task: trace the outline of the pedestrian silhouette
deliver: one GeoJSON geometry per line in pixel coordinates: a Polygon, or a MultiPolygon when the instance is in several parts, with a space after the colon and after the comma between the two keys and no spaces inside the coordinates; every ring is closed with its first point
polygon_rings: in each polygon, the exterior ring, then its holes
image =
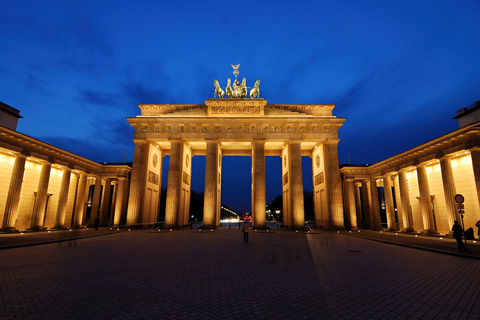
{"type": "Polygon", "coordinates": [[[94,221],[95,230],[98,230],[100,223],[100,218],[97,216],[94,221]]]}
{"type": "Polygon", "coordinates": [[[243,227],[242,231],[244,235],[244,243],[247,243],[248,245],[248,236],[250,227],[249,223],[250,222],[246,219],[243,225],[243,227]]]}
{"type": "Polygon", "coordinates": [[[467,251],[465,245],[462,240],[463,229],[458,223],[458,221],[454,221],[454,224],[452,228],[454,238],[456,239],[459,251],[462,252],[463,252],[467,251]]]}
{"type": "Polygon", "coordinates": [[[478,229],[477,235],[478,235],[480,239],[480,220],[478,220],[475,225],[478,229]]]}

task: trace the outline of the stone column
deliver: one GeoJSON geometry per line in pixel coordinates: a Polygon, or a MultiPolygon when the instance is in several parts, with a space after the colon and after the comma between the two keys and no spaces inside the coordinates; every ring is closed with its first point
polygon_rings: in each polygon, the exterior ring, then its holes
{"type": "Polygon", "coordinates": [[[100,226],[104,227],[108,226],[108,217],[110,201],[111,193],[111,180],[109,179],[105,179],[105,185],[103,195],[100,219],[100,226]]]}
{"type": "Polygon", "coordinates": [[[301,229],[305,229],[304,204],[303,183],[302,166],[301,153],[301,149],[300,142],[292,142],[289,144],[290,158],[290,184],[292,207],[292,223],[294,228],[301,229]]]}
{"type": "Polygon", "coordinates": [[[357,230],[357,224],[356,211],[355,204],[354,183],[354,179],[352,178],[347,178],[349,177],[345,178],[345,187],[347,210],[348,217],[350,221],[349,222],[351,231],[352,230],[357,230]]]}
{"type": "Polygon", "coordinates": [[[406,228],[404,221],[405,210],[403,206],[400,189],[399,182],[399,177],[397,173],[393,178],[394,178],[394,187],[396,204],[397,208],[398,228],[403,232],[406,228]]]}
{"type": "Polygon", "coordinates": [[[82,226],[82,223],[85,206],[86,189],[87,175],[84,173],[79,173],[80,176],[78,185],[76,202],[75,213],[73,228],[78,228],[82,226]]]}
{"type": "Polygon", "coordinates": [[[422,215],[423,224],[424,230],[422,233],[437,233],[435,227],[433,214],[432,210],[430,192],[429,190],[428,179],[425,166],[423,165],[416,166],[419,189],[420,195],[420,207],[422,215]]]}
{"type": "Polygon", "coordinates": [[[47,200],[47,194],[50,175],[51,169],[51,163],[42,163],[42,167],[39,180],[33,212],[30,229],[33,230],[40,230],[45,229],[43,225],[47,200]]]}
{"type": "Polygon", "coordinates": [[[327,140],[324,144],[324,155],[325,179],[327,194],[328,207],[330,215],[330,227],[339,228],[344,228],[343,198],[342,193],[342,187],[339,169],[338,153],[337,146],[338,140],[327,140]]]}
{"type": "Polygon", "coordinates": [[[355,203],[357,222],[357,227],[360,228],[362,227],[363,215],[361,201],[360,186],[362,185],[359,183],[354,183],[354,184],[355,203]]]}
{"type": "Polygon", "coordinates": [[[365,224],[365,228],[372,229],[373,227],[372,203],[372,202],[370,186],[370,182],[368,180],[364,180],[363,182],[362,180],[362,188],[361,192],[362,200],[362,211],[364,214],[365,224]]]}
{"type": "Polygon", "coordinates": [[[204,211],[203,226],[206,228],[213,228],[215,225],[217,213],[216,214],[217,202],[217,183],[218,155],[218,142],[214,141],[207,141],[206,160],[205,178],[204,195],[204,211]]]}
{"type": "MultiPolygon", "coordinates": [[[[130,190],[128,199],[127,214],[127,225],[133,225],[139,223],[140,216],[143,209],[148,167],[148,161],[149,143],[144,140],[136,140],[135,143],[134,155],[131,178],[130,190]]],[[[178,142],[172,142],[172,150],[174,143],[181,144],[178,142]]]]}
{"type": "Polygon", "coordinates": [[[449,226],[453,226],[455,220],[460,221],[461,218],[459,214],[455,200],[456,190],[453,173],[451,165],[450,158],[446,156],[440,158],[440,163],[444,194],[446,207],[447,215],[449,226]]]}
{"type": "Polygon", "coordinates": [[[65,218],[67,206],[69,187],[70,187],[71,169],[66,167],[63,171],[59,195],[58,199],[57,210],[55,218],[55,222],[54,229],[65,229],[65,218]]]}
{"type": "Polygon", "coordinates": [[[474,180],[475,182],[477,199],[480,206],[480,148],[477,147],[475,148],[470,149],[472,164],[474,175],[474,180]]]}
{"type": "Polygon", "coordinates": [[[392,189],[392,185],[391,181],[390,174],[386,174],[383,176],[384,186],[385,198],[386,212],[388,228],[391,232],[392,231],[398,230],[396,224],[395,216],[395,212],[392,189]]]}
{"type": "Polygon", "coordinates": [[[171,141],[171,145],[169,165],[167,187],[166,205],[165,218],[165,225],[168,227],[172,227],[177,226],[178,222],[179,207],[181,194],[182,164],[182,159],[183,145],[181,141],[171,141]]]}
{"type": "Polygon", "coordinates": [[[16,219],[17,219],[19,202],[25,167],[26,155],[18,154],[15,160],[9,186],[5,208],[4,213],[3,221],[1,231],[11,232],[16,231],[15,227],[16,219]]]}
{"type": "Polygon", "coordinates": [[[398,173],[400,194],[402,205],[404,213],[403,217],[405,222],[405,227],[407,232],[414,232],[413,216],[411,208],[410,199],[408,188],[408,183],[406,177],[406,171],[401,169],[398,173]]]}
{"type": "Polygon", "coordinates": [[[117,227],[120,225],[121,221],[121,215],[122,217],[124,199],[126,183],[126,178],[124,177],[119,177],[117,186],[116,195],[114,216],[112,220],[113,222],[113,226],[117,227]]]}
{"type": "Polygon", "coordinates": [[[99,209],[101,194],[101,184],[102,180],[101,177],[97,176],[95,177],[95,181],[94,192],[92,202],[92,206],[90,218],[90,225],[93,226],[96,218],[100,213],[99,214],[99,209]]]}
{"type": "Polygon", "coordinates": [[[376,178],[372,178],[370,181],[371,192],[372,206],[373,229],[376,230],[382,230],[381,223],[380,212],[380,208],[378,195],[378,191],[377,187],[376,178]]]}
{"type": "Polygon", "coordinates": [[[264,152],[265,141],[254,141],[252,144],[252,168],[253,176],[252,183],[253,181],[252,191],[253,213],[252,211],[253,225],[254,227],[260,229],[266,229],[266,191],[265,168],[265,150],[264,152]]]}

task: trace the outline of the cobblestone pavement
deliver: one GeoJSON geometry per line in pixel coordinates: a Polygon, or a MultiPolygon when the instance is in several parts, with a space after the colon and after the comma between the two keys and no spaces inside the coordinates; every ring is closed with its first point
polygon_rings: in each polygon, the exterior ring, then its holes
{"type": "MultiPolygon", "coordinates": [[[[480,319],[480,262],[475,259],[393,245],[351,236],[348,232],[319,232],[306,234],[285,231],[277,232],[250,232],[250,244],[244,244],[242,233],[237,229],[222,228],[215,232],[182,230],[172,232],[147,230],[125,231],[110,234],[110,230],[97,231],[108,235],[68,241],[66,232],[50,235],[66,241],[54,243],[0,250],[0,319],[264,319],[268,318],[283,319],[480,319]]],[[[5,246],[3,239],[14,236],[0,235],[0,246],[5,246]]],[[[79,231],[77,237],[90,235],[87,231],[79,231]]]]}

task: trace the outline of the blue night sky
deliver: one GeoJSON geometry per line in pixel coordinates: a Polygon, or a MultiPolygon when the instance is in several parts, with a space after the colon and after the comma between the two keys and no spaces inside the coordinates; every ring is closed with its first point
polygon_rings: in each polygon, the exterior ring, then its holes
{"type": "MultiPolygon", "coordinates": [[[[122,162],[126,151],[126,161],[133,160],[133,130],[125,119],[140,114],[137,104],[154,103],[200,104],[214,95],[213,79],[218,79],[223,86],[232,74],[231,64],[241,63],[239,78],[246,77],[248,87],[261,78],[261,97],[270,103],[287,104],[336,104],[334,115],[348,119],[340,130],[339,163],[352,163],[375,163],[456,129],[458,125],[454,117],[457,110],[470,105],[480,98],[480,1],[384,1],[161,1],[46,1],[0,0],[0,100],[19,110],[24,118],[19,120],[18,131],[98,162],[122,162]]],[[[223,157],[222,201],[237,210],[250,208],[250,157],[223,157]]],[[[281,192],[281,157],[267,157],[267,202],[281,192]]],[[[203,192],[205,157],[193,157],[192,187],[198,192],[203,192]]],[[[305,188],[311,190],[311,159],[303,160],[305,188]]],[[[163,186],[167,175],[164,170],[163,186]]]]}

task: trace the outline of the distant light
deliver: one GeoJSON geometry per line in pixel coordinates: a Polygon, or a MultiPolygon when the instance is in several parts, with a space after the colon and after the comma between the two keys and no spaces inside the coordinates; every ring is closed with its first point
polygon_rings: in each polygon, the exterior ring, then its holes
{"type": "Polygon", "coordinates": [[[213,229],[209,230],[212,232],[213,232],[213,229]]]}
{"type": "Polygon", "coordinates": [[[72,229],[68,230],[71,231],[72,231],[72,229]]]}
{"type": "Polygon", "coordinates": [[[359,229],[358,232],[361,232],[359,229]]]}
{"type": "Polygon", "coordinates": [[[415,237],[418,237],[418,235],[415,235],[415,237]]]}
{"type": "Polygon", "coordinates": [[[170,229],[170,232],[172,232],[172,229],[170,229]]]}
{"type": "Polygon", "coordinates": [[[395,235],[398,235],[398,233],[395,233],[395,235]]]}
{"type": "Polygon", "coordinates": [[[22,235],[25,233],[22,233],[24,232],[20,233],[22,235]]]}
{"type": "Polygon", "coordinates": [[[52,232],[50,231],[49,229],[48,233],[52,232]]]}
{"type": "Polygon", "coordinates": [[[383,231],[380,231],[380,233],[383,233],[383,231]]]}
{"type": "Polygon", "coordinates": [[[443,239],[443,237],[440,237],[440,239],[443,239]]]}
{"type": "Polygon", "coordinates": [[[349,233],[352,233],[352,231],[349,231],[349,233]]]}
{"type": "Polygon", "coordinates": [[[131,231],[131,229],[128,229],[128,231],[131,231]]]}

